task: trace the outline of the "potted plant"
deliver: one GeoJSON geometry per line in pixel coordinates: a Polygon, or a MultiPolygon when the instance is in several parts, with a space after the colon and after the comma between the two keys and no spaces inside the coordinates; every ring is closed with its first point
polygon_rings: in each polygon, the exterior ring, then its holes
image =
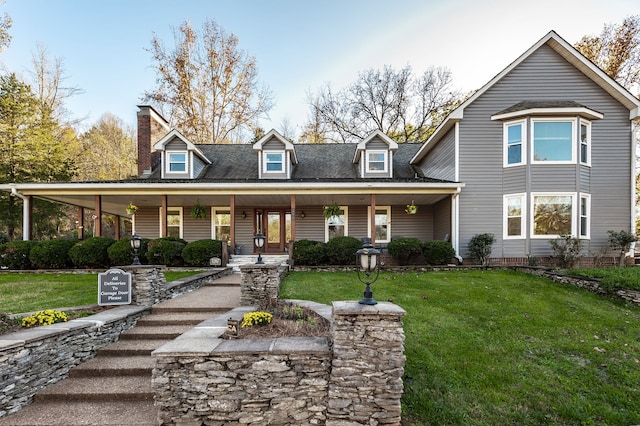
{"type": "Polygon", "coordinates": [[[412,199],[412,203],[406,206],[405,211],[408,214],[416,214],[417,212],[417,208],[412,199]]]}
{"type": "Polygon", "coordinates": [[[190,216],[193,218],[198,219],[205,219],[206,217],[206,208],[199,203],[199,200],[192,208],[190,212],[190,216]]]}
{"type": "Polygon", "coordinates": [[[126,208],[126,210],[127,214],[131,215],[135,215],[138,209],[138,207],[130,202],[126,208]]]}
{"type": "Polygon", "coordinates": [[[341,210],[340,206],[334,203],[333,204],[324,206],[323,209],[323,214],[325,218],[329,219],[336,216],[340,216],[341,210]]]}

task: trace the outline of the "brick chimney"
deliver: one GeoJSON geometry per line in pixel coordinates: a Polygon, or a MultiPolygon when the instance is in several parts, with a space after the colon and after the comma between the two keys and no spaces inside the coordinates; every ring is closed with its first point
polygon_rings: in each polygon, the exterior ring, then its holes
{"type": "Polygon", "coordinates": [[[139,110],[137,113],[138,137],[138,176],[141,177],[145,174],[149,174],[155,166],[157,166],[160,160],[159,152],[154,152],[153,145],[169,132],[170,129],[168,121],[152,107],[147,105],[138,105],[139,110]]]}

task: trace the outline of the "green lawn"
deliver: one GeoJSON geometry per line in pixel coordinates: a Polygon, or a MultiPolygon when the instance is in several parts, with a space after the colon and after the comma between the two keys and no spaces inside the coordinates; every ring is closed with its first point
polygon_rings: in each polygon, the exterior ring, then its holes
{"type": "MultiPolygon", "coordinates": [[[[406,379],[403,406],[405,416],[414,420],[416,424],[503,425],[623,425],[640,424],[640,308],[582,290],[518,272],[477,270],[456,272],[383,273],[373,286],[374,296],[379,301],[391,300],[406,309],[405,326],[406,379]]],[[[284,280],[280,297],[307,299],[329,304],[335,300],[359,300],[365,285],[360,284],[355,273],[293,272],[284,280]]]]}
{"type": "MultiPolygon", "coordinates": [[[[96,304],[98,303],[98,279],[97,274],[87,274],[81,273],[75,274],[57,273],[34,274],[0,273],[0,312],[11,313],[13,314],[40,310],[96,304]]],[[[166,281],[172,281],[176,279],[195,274],[200,271],[182,271],[178,272],[165,272],[166,281]]]]}

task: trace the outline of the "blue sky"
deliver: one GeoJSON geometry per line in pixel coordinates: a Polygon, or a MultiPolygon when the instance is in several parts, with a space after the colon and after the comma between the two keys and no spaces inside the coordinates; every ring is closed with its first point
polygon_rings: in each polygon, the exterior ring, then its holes
{"type": "Polygon", "coordinates": [[[306,92],[314,92],[327,81],[337,90],[354,81],[359,71],[391,65],[397,69],[409,64],[417,74],[432,66],[446,66],[452,71],[455,86],[464,91],[478,89],[549,31],[554,30],[572,44],[585,34],[598,34],[605,23],[619,23],[628,15],[640,13],[637,0],[540,0],[525,2],[514,0],[321,0],[180,0],[6,0],[2,7],[13,20],[11,45],[0,57],[5,69],[24,74],[31,66],[31,57],[38,43],[46,46],[51,56],[64,59],[68,84],[85,92],[70,99],[66,105],[75,117],[88,117],[83,123],[85,131],[106,112],[113,113],[131,126],[135,125],[136,108],[144,91],[153,89],[155,82],[150,53],[146,51],[154,33],[167,43],[173,43],[173,31],[187,18],[197,30],[205,19],[215,19],[222,27],[240,37],[240,47],[256,58],[261,81],[270,87],[277,105],[262,124],[265,130],[279,129],[285,116],[294,126],[301,126],[307,118],[306,92]]]}

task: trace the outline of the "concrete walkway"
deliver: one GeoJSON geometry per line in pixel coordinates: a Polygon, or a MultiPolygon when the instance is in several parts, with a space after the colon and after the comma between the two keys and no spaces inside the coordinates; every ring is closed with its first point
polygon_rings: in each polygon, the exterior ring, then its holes
{"type": "Polygon", "coordinates": [[[13,414],[0,418],[0,426],[13,425],[53,425],[157,425],[151,385],[151,372],[154,365],[152,351],[203,321],[229,311],[240,304],[240,274],[234,274],[221,277],[195,291],[158,304],[152,308],[151,314],[139,320],[135,327],[122,333],[118,341],[99,350],[96,357],[70,370],[69,377],[38,392],[32,404],[13,414]]]}

